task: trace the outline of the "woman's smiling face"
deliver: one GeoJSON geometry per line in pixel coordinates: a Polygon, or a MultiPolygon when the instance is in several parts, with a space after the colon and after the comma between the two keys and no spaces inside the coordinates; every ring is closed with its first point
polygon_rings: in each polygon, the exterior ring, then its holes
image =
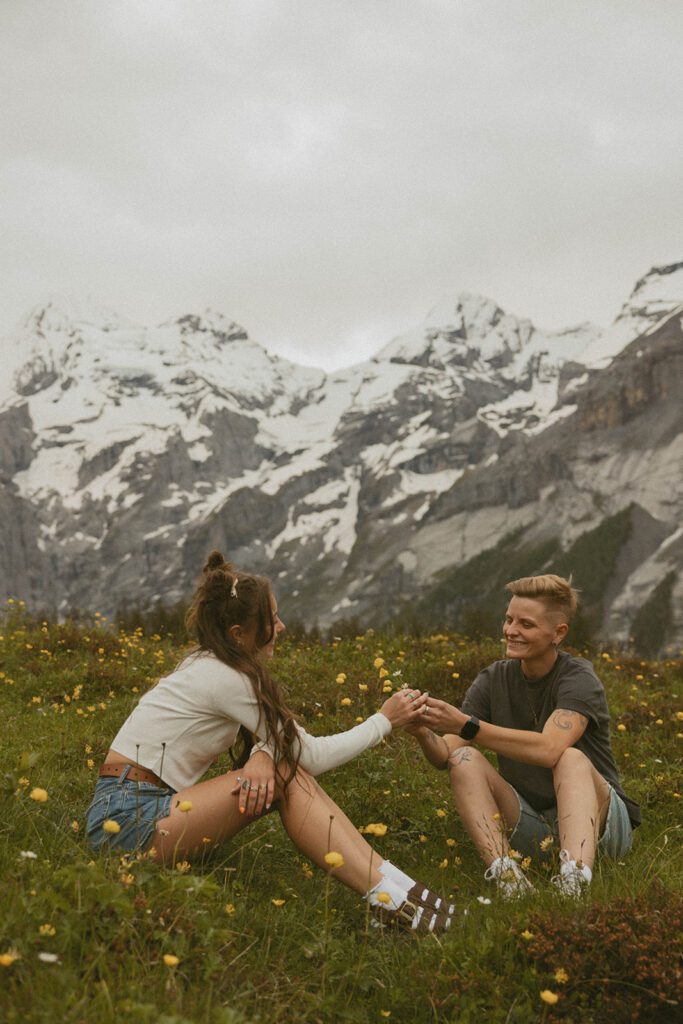
{"type": "Polygon", "coordinates": [[[560,643],[567,631],[567,625],[558,620],[558,614],[549,611],[543,600],[513,596],[508,606],[503,626],[503,635],[506,642],[506,657],[531,661],[549,656],[554,649],[555,645],[560,643]]]}

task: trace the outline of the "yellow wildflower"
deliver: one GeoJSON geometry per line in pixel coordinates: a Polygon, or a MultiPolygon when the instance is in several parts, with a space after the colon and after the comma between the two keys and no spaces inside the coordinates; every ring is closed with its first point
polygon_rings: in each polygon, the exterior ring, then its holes
{"type": "Polygon", "coordinates": [[[346,697],[341,700],[341,705],[344,706],[350,706],[352,702],[350,698],[346,697]]]}
{"type": "Polygon", "coordinates": [[[446,811],[442,808],[438,808],[435,813],[437,817],[441,818],[445,818],[446,816],[446,811]]]}
{"type": "Polygon", "coordinates": [[[625,732],[626,730],[626,725],[620,722],[617,726],[617,731],[620,732],[625,732]]]}
{"type": "Polygon", "coordinates": [[[384,659],[380,657],[376,657],[373,663],[373,664],[376,669],[380,669],[383,667],[384,663],[384,659]]]}
{"type": "Polygon", "coordinates": [[[48,801],[48,794],[46,790],[40,787],[36,787],[31,790],[29,795],[32,800],[42,803],[48,801]]]}
{"type": "Polygon", "coordinates": [[[541,1000],[549,1005],[553,1005],[557,1003],[560,997],[555,993],[548,989],[545,990],[541,991],[540,996],[541,1000]]]}
{"type": "Polygon", "coordinates": [[[71,828],[73,832],[78,833],[80,829],[80,826],[78,821],[74,819],[70,824],[70,828],[71,828]]]}
{"type": "Polygon", "coordinates": [[[371,823],[360,829],[361,832],[379,837],[384,836],[387,831],[387,825],[383,823],[371,823]]]}
{"type": "Polygon", "coordinates": [[[165,965],[171,968],[175,968],[179,963],[180,961],[178,957],[172,954],[163,954],[163,961],[165,965]]]}
{"type": "Polygon", "coordinates": [[[565,984],[568,980],[568,975],[564,968],[559,968],[555,971],[554,978],[558,984],[565,984]]]}
{"type": "Polygon", "coordinates": [[[314,874],[310,864],[305,861],[302,865],[302,872],[304,876],[308,879],[312,878],[314,874]]]}
{"type": "Polygon", "coordinates": [[[541,850],[545,851],[552,845],[554,841],[554,836],[550,835],[541,840],[539,845],[541,850]]]}
{"type": "Polygon", "coordinates": [[[7,967],[11,966],[17,960],[21,958],[21,956],[17,951],[10,949],[0,955],[0,966],[7,967]]]}
{"type": "Polygon", "coordinates": [[[175,869],[181,873],[185,873],[189,871],[191,867],[191,863],[185,860],[175,863],[175,869]]]}
{"type": "Polygon", "coordinates": [[[330,851],[324,855],[324,862],[331,868],[341,868],[344,864],[344,859],[342,855],[335,851],[330,851]]]}
{"type": "Polygon", "coordinates": [[[224,910],[226,914],[231,915],[235,913],[235,908],[234,904],[230,903],[229,903],[225,905],[224,910]]]}
{"type": "Polygon", "coordinates": [[[336,683],[341,684],[342,684],[346,681],[347,677],[345,673],[341,672],[336,677],[336,683]]]}
{"type": "Polygon", "coordinates": [[[39,934],[42,936],[48,936],[52,937],[56,934],[56,930],[54,926],[48,923],[39,926],[39,934]]]}
{"type": "Polygon", "coordinates": [[[279,907],[285,904],[287,900],[283,899],[277,899],[273,898],[271,901],[274,906],[279,907]]]}
{"type": "Polygon", "coordinates": [[[388,904],[391,902],[391,898],[389,894],[385,892],[381,891],[376,896],[377,902],[384,904],[388,904]]]}
{"type": "Polygon", "coordinates": [[[452,838],[448,838],[447,840],[446,838],[446,845],[450,847],[455,847],[457,844],[456,840],[452,838]]]}
{"type": "Polygon", "coordinates": [[[533,937],[533,933],[527,929],[524,930],[524,931],[520,933],[520,937],[524,939],[526,941],[530,941],[533,937]]]}
{"type": "Polygon", "coordinates": [[[178,803],[178,808],[180,812],[186,813],[192,810],[193,805],[191,801],[187,800],[183,800],[178,803]]]}
{"type": "Polygon", "coordinates": [[[448,865],[448,860],[449,859],[445,858],[439,863],[439,868],[441,869],[445,869],[448,865]]]}
{"type": "Polygon", "coordinates": [[[103,823],[102,827],[105,832],[112,834],[116,834],[120,832],[120,825],[116,821],[112,819],[108,819],[103,823]]]}
{"type": "Polygon", "coordinates": [[[420,834],[419,838],[419,842],[424,843],[428,842],[428,838],[425,834],[420,834]]]}
{"type": "Polygon", "coordinates": [[[358,687],[359,691],[364,692],[368,690],[368,685],[363,683],[359,684],[358,683],[358,687]]]}

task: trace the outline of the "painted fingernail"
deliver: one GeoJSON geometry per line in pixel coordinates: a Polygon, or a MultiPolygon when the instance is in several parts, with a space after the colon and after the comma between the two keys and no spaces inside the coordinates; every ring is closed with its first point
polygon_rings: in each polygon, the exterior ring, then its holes
{"type": "Polygon", "coordinates": [[[244,806],[240,806],[239,810],[241,814],[245,813],[246,808],[244,806]]]}

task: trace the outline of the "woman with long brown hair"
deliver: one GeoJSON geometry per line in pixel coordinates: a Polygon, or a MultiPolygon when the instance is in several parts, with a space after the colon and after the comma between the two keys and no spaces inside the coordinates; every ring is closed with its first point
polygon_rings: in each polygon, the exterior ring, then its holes
{"type": "Polygon", "coordinates": [[[105,759],[87,818],[87,835],[95,849],[146,850],[162,864],[191,856],[210,842],[225,843],[258,816],[275,806],[294,845],[317,865],[327,869],[326,854],[338,853],[335,876],[366,898],[380,923],[395,923],[415,931],[444,931],[449,927],[451,910],[437,895],[376,854],[346,816],[316,782],[314,776],[343,763],[377,743],[393,729],[417,723],[428,695],[408,688],[393,694],[377,713],[348,731],[315,738],[298,725],[267,665],[278,636],[284,629],[268,579],[236,570],[217,550],[209,555],[187,616],[188,628],[197,638],[197,648],[143,697],[119,731],[105,759]],[[217,756],[232,748],[241,733],[244,750],[234,770],[210,779],[199,781],[217,756]]]}

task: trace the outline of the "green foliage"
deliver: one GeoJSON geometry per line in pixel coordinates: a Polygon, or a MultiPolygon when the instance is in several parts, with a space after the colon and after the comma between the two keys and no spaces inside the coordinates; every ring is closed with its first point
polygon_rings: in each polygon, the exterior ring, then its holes
{"type": "Polygon", "coordinates": [[[402,611],[396,622],[405,628],[420,633],[434,629],[456,629],[469,636],[496,636],[499,632],[506,604],[504,587],[509,580],[543,571],[548,561],[558,550],[558,542],[555,538],[533,546],[524,543],[524,531],[520,529],[503,537],[495,547],[484,551],[456,569],[444,572],[439,581],[424,597],[402,611]]]}
{"type": "Polygon", "coordinates": [[[582,534],[567,551],[553,561],[545,571],[572,578],[573,585],[580,590],[581,600],[579,611],[572,625],[572,641],[578,645],[592,642],[596,630],[601,626],[604,614],[603,599],[610,582],[614,577],[618,557],[632,533],[632,507],[630,506],[615,515],[604,520],[595,528],[582,534]]]}
{"type": "MultiPolygon", "coordinates": [[[[613,746],[626,791],[644,805],[644,823],[623,866],[599,860],[589,899],[580,906],[562,904],[550,889],[546,867],[530,865],[538,895],[510,904],[481,904],[476,897],[491,896],[480,863],[451,808],[447,775],[429,769],[412,740],[399,734],[321,780],[357,826],[382,821],[388,833],[375,841],[378,852],[454,899],[457,921],[448,937],[417,939],[374,932],[359,897],[305,865],[274,814],[245,829],[231,844],[198,856],[186,871],[159,868],[146,857],[93,856],[83,838],[84,818],[97,770],[116,731],[142,692],[177,662],[183,650],[166,636],[110,628],[102,619],[56,624],[33,619],[13,604],[0,627],[0,692],[4,728],[0,782],[4,810],[0,839],[3,909],[0,919],[0,958],[15,950],[19,958],[0,967],[0,1020],[10,1023],[131,1024],[268,1024],[362,1022],[529,1024],[562,1020],[592,1024],[675,1019],[682,997],[672,952],[681,912],[680,830],[681,662],[651,662],[604,653],[596,666],[607,688],[615,726],[613,746]],[[547,988],[558,994],[558,1004],[548,1007],[539,996],[547,988]],[[34,786],[48,791],[45,803],[30,798],[34,786]],[[179,957],[175,967],[163,963],[165,953],[179,957]],[[555,980],[560,967],[569,975],[566,983],[555,980]]],[[[386,687],[408,682],[456,703],[479,668],[499,654],[496,640],[473,641],[452,632],[405,636],[368,632],[326,642],[303,638],[281,642],[273,667],[301,720],[311,732],[328,733],[348,728],[378,708],[386,687]]]]}
{"type": "Polygon", "coordinates": [[[652,657],[662,649],[670,632],[673,620],[672,603],[671,599],[676,577],[676,573],[672,571],[657,585],[649,597],[639,610],[632,624],[631,631],[635,648],[646,657],[652,657]]]}

